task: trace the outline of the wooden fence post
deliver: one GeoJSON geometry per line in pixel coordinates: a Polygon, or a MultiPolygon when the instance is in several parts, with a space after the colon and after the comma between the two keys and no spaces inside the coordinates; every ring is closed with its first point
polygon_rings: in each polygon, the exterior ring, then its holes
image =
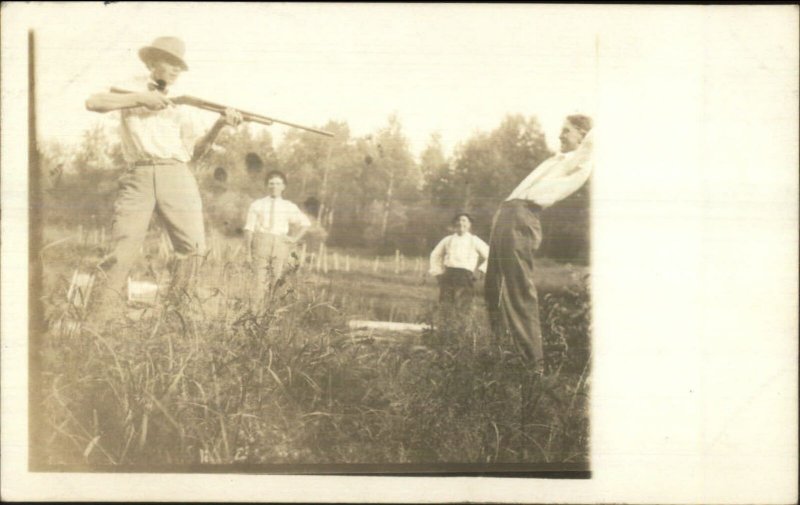
{"type": "Polygon", "coordinates": [[[300,268],[306,267],[305,266],[305,262],[307,254],[307,243],[303,242],[301,247],[300,254],[300,268]]]}
{"type": "Polygon", "coordinates": [[[338,255],[335,251],[333,254],[333,270],[338,271],[339,269],[339,262],[338,255]]]}
{"type": "Polygon", "coordinates": [[[97,232],[97,222],[96,215],[93,214],[91,220],[91,224],[90,241],[92,244],[96,244],[98,239],[97,232]]]}
{"type": "Polygon", "coordinates": [[[317,261],[316,270],[319,271],[322,269],[322,263],[323,257],[325,253],[325,246],[324,242],[320,242],[317,258],[317,261]]]}

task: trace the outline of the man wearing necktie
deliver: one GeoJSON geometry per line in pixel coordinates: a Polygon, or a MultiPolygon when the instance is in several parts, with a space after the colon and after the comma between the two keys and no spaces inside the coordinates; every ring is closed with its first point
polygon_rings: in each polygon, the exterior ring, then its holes
{"type": "Polygon", "coordinates": [[[174,91],[174,85],[180,74],[189,69],[184,60],[185,49],[182,40],[172,37],[160,37],[139,50],[139,57],[148,69],[149,75],[136,78],[119,86],[134,92],[125,94],[106,92],[94,94],[86,100],[86,109],[97,112],[119,111],[121,144],[128,168],[120,180],[112,226],[112,248],[103,265],[108,280],[107,289],[102,292],[100,306],[104,307],[115,299],[114,292],[121,293],[131,266],[143,243],[153,211],[157,212],[177,254],[172,266],[171,294],[179,294],[189,288],[205,249],[205,240],[201,198],[195,178],[188,166],[207,152],[221,130],[227,125],[236,126],[243,120],[236,110],[227,109],[204,136],[197,135],[187,106],[173,104],[169,97],[174,91]]]}
{"type": "Polygon", "coordinates": [[[494,217],[490,240],[489,257],[485,287],[485,297],[494,336],[509,333],[533,365],[535,374],[540,375],[545,371],[537,292],[534,282],[534,254],[541,244],[542,236],[539,214],[542,210],[567,197],[579,189],[588,179],[593,166],[593,136],[591,118],[580,114],[566,117],[560,137],[562,152],[541,163],[524,179],[501,205],[494,217]]]}
{"type": "Polygon", "coordinates": [[[282,274],[287,260],[293,247],[305,234],[311,225],[310,219],[293,203],[281,197],[286,186],[286,177],[281,171],[270,171],[265,179],[269,196],[254,201],[250,206],[244,228],[246,250],[249,263],[256,269],[256,301],[260,306],[266,293],[272,290],[282,274]],[[294,234],[289,233],[295,228],[294,234]]]}

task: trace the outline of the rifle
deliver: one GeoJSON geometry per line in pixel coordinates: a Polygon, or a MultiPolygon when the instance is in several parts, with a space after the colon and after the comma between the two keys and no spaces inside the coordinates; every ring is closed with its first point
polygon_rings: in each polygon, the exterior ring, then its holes
{"type": "MultiPolygon", "coordinates": [[[[262,115],[237,109],[241,115],[243,120],[269,126],[276,123],[295,128],[330,137],[334,137],[333,133],[321,130],[262,115]]],[[[222,113],[229,107],[188,95],[183,95],[169,99],[174,103],[192,106],[201,109],[219,113],[222,113]]],[[[133,93],[131,91],[113,87],[109,90],[113,93],[133,93]]]]}

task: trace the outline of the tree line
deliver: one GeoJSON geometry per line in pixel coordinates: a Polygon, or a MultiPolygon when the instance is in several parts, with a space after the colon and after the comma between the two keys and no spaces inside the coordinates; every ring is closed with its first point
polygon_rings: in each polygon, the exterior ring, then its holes
{"type": "MultiPolygon", "coordinates": [[[[321,127],[336,134],[332,139],[301,130],[291,130],[277,143],[267,128],[250,126],[222,131],[213,149],[197,162],[194,167],[203,196],[208,227],[216,233],[232,236],[240,235],[249,203],[265,195],[264,176],[271,170],[282,170],[290,180],[285,195],[312,215],[329,231],[328,245],[341,247],[366,248],[378,253],[428,254],[437,241],[449,232],[450,218],[458,211],[470,212],[476,220],[472,231],[488,241],[492,217],[499,204],[532,169],[553,154],[547,147],[545,136],[538,119],[517,114],[506,116],[496,128],[488,132],[477,132],[458,145],[451,156],[445,155],[440,136],[434,134],[416,159],[398,117],[391,115],[384,126],[365,136],[352,136],[346,122],[331,121],[321,127]]],[[[70,226],[96,226],[110,223],[117,178],[126,167],[118,140],[99,125],[87,131],[79,145],[69,148],[51,141],[40,146],[40,168],[46,187],[42,200],[47,224],[70,226]]],[[[579,191],[542,214],[544,238],[541,254],[566,261],[587,262],[589,251],[589,183],[579,191]]]]}

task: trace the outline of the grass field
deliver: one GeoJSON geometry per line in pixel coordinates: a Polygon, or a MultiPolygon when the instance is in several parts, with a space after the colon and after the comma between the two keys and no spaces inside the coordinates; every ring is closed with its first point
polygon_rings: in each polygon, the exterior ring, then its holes
{"type": "MultiPolygon", "coordinates": [[[[366,268],[318,272],[306,267],[293,273],[264,308],[251,307],[252,275],[232,253],[237,243],[230,243],[203,265],[200,295],[177,307],[163,302],[148,309],[120,310],[97,332],[85,327],[71,333],[51,329],[44,336],[38,357],[41,405],[33,406],[40,424],[39,449],[44,464],[86,465],[244,463],[579,463],[588,461],[588,419],[590,304],[585,268],[541,260],[538,281],[548,368],[544,381],[536,383],[511,342],[490,338],[480,295],[467,318],[446,317],[436,310],[437,285],[420,274],[366,268]],[[350,318],[430,323],[433,329],[420,337],[383,340],[349,334],[346,323],[350,318]]],[[[95,264],[102,254],[102,246],[67,240],[67,231],[46,229],[42,258],[45,266],[43,297],[49,322],[77,315],[65,299],[73,270],[95,264]]],[[[157,252],[158,236],[144,246],[152,259],[139,265],[136,275],[164,277],[165,265],[157,252]]]]}

